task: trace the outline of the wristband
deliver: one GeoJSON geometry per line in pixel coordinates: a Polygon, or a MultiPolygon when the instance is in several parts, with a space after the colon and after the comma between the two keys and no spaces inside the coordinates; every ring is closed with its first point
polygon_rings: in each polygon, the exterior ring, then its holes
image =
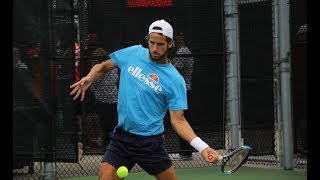
{"type": "Polygon", "coordinates": [[[190,143],[191,147],[192,146],[201,153],[205,148],[209,147],[210,146],[198,137],[194,138],[190,143]]]}

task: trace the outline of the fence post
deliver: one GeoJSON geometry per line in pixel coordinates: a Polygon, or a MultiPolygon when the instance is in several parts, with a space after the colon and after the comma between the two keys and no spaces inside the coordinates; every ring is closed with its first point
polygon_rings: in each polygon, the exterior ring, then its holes
{"type": "Polygon", "coordinates": [[[227,74],[227,94],[226,98],[227,102],[227,111],[229,119],[230,132],[231,140],[231,149],[235,149],[236,147],[240,145],[240,139],[241,135],[240,130],[240,120],[239,109],[240,105],[239,100],[239,91],[240,87],[239,78],[239,48],[238,25],[238,10],[236,0],[225,0],[224,3],[225,10],[224,14],[225,18],[226,45],[227,66],[228,70],[226,70],[227,74]]]}
{"type": "Polygon", "coordinates": [[[281,95],[281,117],[283,124],[283,150],[284,154],[283,158],[284,162],[284,170],[293,170],[293,131],[292,120],[291,85],[291,63],[290,40],[290,4],[289,0],[279,0],[279,34],[280,40],[279,38],[280,49],[279,54],[280,52],[280,79],[281,87],[280,91],[281,95]]]}
{"type": "Polygon", "coordinates": [[[41,167],[43,167],[42,174],[42,180],[55,180],[55,171],[54,162],[43,162],[43,166],[41,167]]]}

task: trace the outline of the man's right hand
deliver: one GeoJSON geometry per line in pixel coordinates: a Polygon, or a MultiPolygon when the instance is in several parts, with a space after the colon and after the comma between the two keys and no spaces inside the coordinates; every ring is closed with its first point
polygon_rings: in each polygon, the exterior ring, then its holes
{"type": "Polygon", "coordinates": [[[213,149],[209,147],[207,147],[207,148],[203,150],[201,154],[204,159],[208,162],[214,163],[214,164],[218,162],[219,162],[219,154],[213,149]],[[209,155],[213,156],[212,157],[212,159],[209,158],[209,155]]]}

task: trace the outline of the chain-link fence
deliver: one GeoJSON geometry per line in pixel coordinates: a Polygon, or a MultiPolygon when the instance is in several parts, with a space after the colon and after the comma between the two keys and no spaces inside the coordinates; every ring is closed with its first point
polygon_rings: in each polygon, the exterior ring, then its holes
{"type": "MultiPolygon", "coordinates": [[[[39,1],[14,0],[14,4],[13,55],[13,127],[13,179],[41,179],[45,175],[48,162],[54,162],[53,168],[56,179],[78,176],[94,176],[98,175],[99,165],[109,140],[109,134],[117,122],[117,98],[120,69],[115,69],[93,83],[82,103],[73,101],[70,92],[69,86],[87,74],[93,65],[108,59],[109,53],[132,44],[146,45],[144,38],[150,23],[157,19],[166,19],[175,29],[175,47],[169,53],[170,61],[184,77],[187,85],[188,104],[189,108],[184,114],[197,135],[222,154],[229,151],[231,142],[229,117],[225,116],[227,110],[226,105],[225,75],[228,68],[225,63],[224,21],[223,6],[225,1],[195,1],[189,0],[165,1],[143,4],[148,1],[57,0],[39,1]]],[[[244,39],[239,39],[243,54],[247,55],[250,48],[252,56],[243,56],[242,71],[252,73],[254,78],[250,79],[250,74],[244,74],[242,84],[241,141],[253,147],[253,155],[246,164],[281,167],[281,127],[276,120],[276,108],[273,89],[274,70],[272,39],[273,32],[272,9],[273,1],[238,1],[241,34],[244,39]],[[257,67],[254,56],[264,52],[265,57],[258,62],[267,64],[261,68],[263,78],[250,69],[257,67]],[[259,41],[252,40],[259,37],[259,41]]],[[[214,166],[203,161],[200,155],[188,144],[180,139],[171,127],[168,114],[164,117],[165,129],[165,143],[176,168],[186,168],[214,166]]],[[[295,168],[307,169],[306,129],[297,127],[305,127],[306,123],[304,106],[300,107],[304,100],[299,98],[293,109],[301,110],[294,118],[294,130],[295,137],[294,152],[295,168]]],[[[292,43],[295,54],[293,64],[301,65],[301,59],[305,58],[306,25],[297,32],[297,40],[292,43]]],[[[304,21],[298,19],[300,11],[296,10],[293,16],[296,24],[304,21]]],[[[131,171],[135,172],[144,171],[137,164],[131,171]]],[[[300,88],[304,79],[295,79],[300,88]]],[[[298,69],[294,73],[299,72],[296,76],[306,74],[298,69]]],[[[295,93],[305,95],[303,88],[295,93]]],[[[296,7],[296,1],[292,1],[292,7],[296,7]]]]}

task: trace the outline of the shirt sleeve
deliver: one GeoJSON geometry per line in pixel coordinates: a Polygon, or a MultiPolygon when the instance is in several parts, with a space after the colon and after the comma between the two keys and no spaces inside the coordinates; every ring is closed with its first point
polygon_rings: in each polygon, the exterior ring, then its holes
{"type": "Polygon", "coordinates": [[[174,81],[173,80],[173,84],[171,87],[170,92],[168,98],[168,106],[169,110],[184,110],[188,109],[187,100],[186,85],[185,81],[182,76],[181,76],[174,81]]]}
{"type": "Polygon", "coordinates": [[[132,46],[122,49],[116,51],[110,54],[109,56],[111,59],[120,69],[127,63],[128,57],[138,50],[139,46],[137,45],[133,45],[135,46],[132,46]]]}

